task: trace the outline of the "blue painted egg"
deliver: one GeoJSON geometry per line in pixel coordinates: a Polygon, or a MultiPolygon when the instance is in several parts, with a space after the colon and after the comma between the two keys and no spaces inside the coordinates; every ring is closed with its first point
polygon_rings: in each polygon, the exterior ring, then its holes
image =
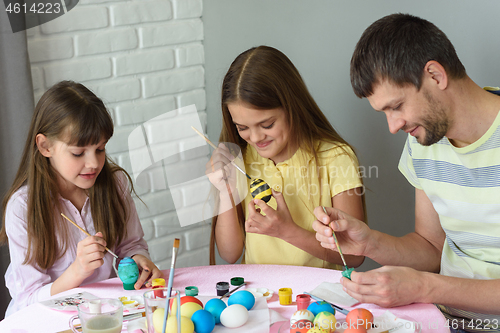
{"type": "Polygon", "coordinates": [[[191,319],[194,324],[196,333],[208,333],[212,332],[215,326],[215,319],[213,315],[208,311],[203,309],[197,311],[192,315],[191,319]]]}
{"type": "Polygon", "coordinates": [[[134,290],[134,285],[137,281],[139,277],[139,270],[137,265],[134,260],[130,257],[125,257],[119,262],[118,269],[118,276],[123,283],[124,290],[134,290]]]}
{"type": "Polygon", "coordinates": [[[213,298],[208,301],[205,305],[205,310],[209,311],[214,317],[215,319],[215,323],[218,324],[220,323],[220,316],[222,312],[227,306],[225,302],[218,298],[213,298]]]}
{"type": "Polygon", "coordinates": [[[246,310],[251,310],[255,303],[255,296],[250,292],[245,290],[241,290],[236,292],[229,297],[228,301],[228,305],[236,304],[240,304],[244,306],[248,309],[246,310]]]}
{"type": "Polygon", "coordinates": [[[335,314],[335,310],[329,303],[325,302],[321,301],[323,302],[314,302],[309,305],[307,309],[307,310],[311,311],[314,315],[315,316],[319,313],[324,311],[329,312],[333,314],[335,314]]]}

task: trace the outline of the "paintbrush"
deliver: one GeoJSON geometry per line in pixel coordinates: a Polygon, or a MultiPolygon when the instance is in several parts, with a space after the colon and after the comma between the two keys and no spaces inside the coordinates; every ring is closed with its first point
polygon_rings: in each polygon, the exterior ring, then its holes
{"type": "Polygon", "coordinates": [[[236,291],[245,285],[246,285],[246,282],[244,282],[244,283],[234,288],[230,291],[229,291],[220,297],[220,299],[222,299],[227,296],[229,296],[236,291]]]}
{"type": "MultiPolygon", "coordinates": [[[[348,268],[342,252],[339,245],[335,232],[334,232],[332,228],[332,233],[336,246],[338,250],[343,263],[346,271],[348,268]]],[[[323,205],[322,209],[323,208],[324,213],[328,215],[328,214],[325,207],[323,205]]]]}
{"type": "MultiPolygon", "coordinates": [[[[65,215],[62,212],[61,214],[62,216],[76,227],[79,229],[88,236],[91,236],[88,232],[79,226],[73,221],[65,215]]],[[[113,252],[109,249],[110,248],[105,247],[106,250],[117,259],[119,259],[119,257],[113,252]]]]}
{"type": "MultiPolygon", "coordinates": [[[[166,302],[164,314],[164,320],[163,324],[162,333],[165,333],[166,329],[166,324],[169,311],[169,299],[171,295],[171,292],[173,283],[175,266],[177,253],[180,243],[180,239],[176,238],[175,237],[173,248],[171,266],[167,290],[166,302]]],[[[178,304],[178,308],[177,311],[180,311],[180,304],[178,304]]],[[[177,324],[180,326],[180,323],[177,324]]]]}
{"type": "Polygon", "coordinates": [[[304,292],[304,294],[310,295],[314,300],[327,303],[331,305],[335,310],[346,315],[350,312],[349,311],[339,306],[329,302],[323,299],[313,295],[307,292],[304,292]]]}
{"type": "MultiPolygon", "coordinates": [[[[208,138],[195,128],[192,126],[190,127],[199,135],[210,145],[215,149],[217,149],[217,145],[216,147],[208,138]]],[[[230,162],[236,167],[237,171],[238,170],[245,175],[248,179],[253,179],[244,171],[233,161],[230,162]]]]}

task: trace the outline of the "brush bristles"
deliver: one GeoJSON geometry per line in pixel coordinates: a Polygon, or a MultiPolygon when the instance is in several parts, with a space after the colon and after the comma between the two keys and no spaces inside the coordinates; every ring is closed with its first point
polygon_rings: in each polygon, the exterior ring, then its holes
{"type": "Polygon", "coordinates": [[[175,248],[179,248],[180,244],[180,239],[176,238],[174,241],[174,243],[173,247],[175,248]]]}

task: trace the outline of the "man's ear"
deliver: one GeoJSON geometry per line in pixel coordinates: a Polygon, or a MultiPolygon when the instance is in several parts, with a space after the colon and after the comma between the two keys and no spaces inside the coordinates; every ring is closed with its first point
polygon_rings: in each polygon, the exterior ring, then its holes
{"type": "Polygon", "coordinates": [[[447,89],[448,84],[448,77],[446,71],[442,65],[436,61],[432,60],[427,62],[424,68],[424,79],[428,79],[441,90],[447,89]]]}
{"type": "Polygon", "coordinates": [[[52,155],[52,150],[51,148],[52,146],[50,141],[45,135],[41,134],[37,134],[36,139],[36,143],[37,147],[41,154],[45,157],[51,157],[52,155]]]}

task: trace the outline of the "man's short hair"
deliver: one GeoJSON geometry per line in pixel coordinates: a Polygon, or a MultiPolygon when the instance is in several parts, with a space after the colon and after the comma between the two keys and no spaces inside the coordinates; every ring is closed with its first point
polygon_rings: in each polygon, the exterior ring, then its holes
{"type": "Polygon", "coordinates": [[[373,23],[365,30],[357,44],[351,60],[351,67],[350,71],[351,83],[355,93],[359,98],[372,96],[374,86],[379,82],[386,79],[399,86],[412,84],[419,90],[421,86],[424,67],[428,61],[434,60],[441,64],[450,78],[460,79],[466,76],[466,72],[456,53],[455,48],[445,34],[431,22],[412,15],[399,13],[386,16],[373,23]]]}

